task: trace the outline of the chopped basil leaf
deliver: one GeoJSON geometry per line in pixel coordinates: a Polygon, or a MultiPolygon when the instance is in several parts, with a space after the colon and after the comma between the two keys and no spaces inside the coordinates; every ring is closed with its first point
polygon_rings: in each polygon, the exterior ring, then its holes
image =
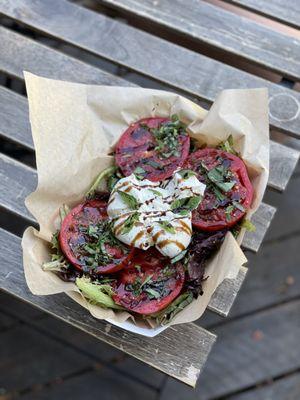
{"type": "Polygon", "coordinates": [[[184,258],[187,253],[188,250],[186,250],[188,249],[184,250],[181,252],[176,256],[171,259],[171,263],[173,264],[179,261],[183,258],[184,258]]]}
{"type": "Polygon", "coordinates": [[[138,271],[140,274],[141,270],[141,266],[136,264],[134,266],[138,271]]]}
{"type": "Polygon", "coordinates": [[[170,222],[164,221],[159,221],[159,223],[165,231],[169,233],[174,234],[176,233],[176,230],[175,229],[170,222]]]}
{"type": "Polygon", "coordinates": [[[143,161],[143,164],[152,166],[154,168],[163,169],[162,165],[155,161],[150,159],[147,159],[143,161]]]}
{"type": "Polygon", "coordinates": [[[137,208],[138,210],[138,203],[134,196],[131,195],[127,193],[123,192],[119,190],[117,190],[117,191],[121,198],[124,203],[130,207],[130,209],[136,210],[137,208]]]}
{"type": "Polygon", "coordinates": [[[146,172],[142,167],[138,166],[139,167],[136,167],[134,171],[133,170],[134,174],[140,175],[141,174],[145,174],[146,172]]]}
{"type": "Polygon", "coordinates": [[[225,141],[221,142],[218,146],[218,148],[229,153],[231,153],[235,155],[239,155],[238,154],[233,147],[233,137],[231,134],[225,141]]]}
{"type": "Polygon", "coordinates": [[[186,125],[179,120],[178,116],[174,114],[171,117],[171,121],[164,122],[157,128],[152,128],[151,131],[155,139],[156,143],[155,150],[161,158],[168,158],[172,156],[179,157],[180,153],[181,145],[179,141],[179,135],[186,135],[186,125]]]}
{"type": "Polygon", "coordinates": [[[160,298],[160,293],[157,291],[151,288],[147,288],[146,287],[145,292],[150,295],[150,299],[152,298],[156,299],[160,298]]]}
{"type": "Polygon", "coordinates": [[[228,182],[224,179],[228,177],[228,171],[223,168],[224,167],[219,166],[210,170],[207,174],[208,179],[221,189],[222,191],[227,192],[232,189],[236,182],[234,181],[230,181],[228,182]]]}
{"type": "Polygon", "coordinates": [[[139,219],[139,215],[136,211],[136,213],[130,215],[125,221],[122,228],[121,233],[124,234],[128,233],[133,227],[136,221],[137,222],[139,219]]]}
{"type": "Polygon", "coordinates": [[[151,192],[158,196],[162,197],[164,195],[162,193],[154,189],[149,189],[151,192]]]}
{"type": "Polygon", "coordinates": [[[197,175],[194,171],[185,169],[184,171],[184,169],[177,172],[182,176],[183,179],[187,179],[193,176],[196,176],[197,175]]]}
{"type": "Polygon", "coordinates": [[[236,201],[232,201],[233,206],[239,210],[243,212],[245,211],[245,207],[244,209],[243,205],[236,201]]]}
{"type": "Polygon", "coordinates": [[[142,288],[145,284],[150,283],[152,280],[153,274],[149,275],[148,275],[143,282],[140,287],[142,288]]]}
{"type": "Polygon", "coordinates": [[[225,212],[226,217],[226,221],[230,222],[231,220],[231,214],[234,210],[236,208],[232,205],[230,205],[226,207],[225,212]]]}
{"type": "Polygon", "coordinates": [[[174,200],[171,204],[171,210],[174,210],[175,213],[177,213],[181,215],[185,215],[189,212],[197,208],[202,198],[201,196],[192,196],[194,197],[178,199],[174,200]]]}

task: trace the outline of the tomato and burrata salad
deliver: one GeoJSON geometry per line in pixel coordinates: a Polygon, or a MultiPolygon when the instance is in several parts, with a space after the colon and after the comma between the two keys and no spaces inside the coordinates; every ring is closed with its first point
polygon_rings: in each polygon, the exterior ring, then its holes
{"type": "Polygon", "coordinates": [[[244,218],[252,202],[253,190],[245,165],[234,149],[231,136],[216,148],[200,147],[190,139],[186,125],[174,114],[171,118],[144,118],[130,125],[120,138],[115,148],[115,164],[101,172],[81,203],[71,210],[65,205],[60,208],[61,224],[60,230],[53,235],[51,261],[44,264],[42,269],[55,272],[61,279],[74,282],[87,300],[102,307],[128,311],[133,314],[155,319],[158,324],[166,324],[179,312],[201,294],[206,262],[220,246],[229,229],[235,236],[243,225],[252,230],[252,224],[244,218]]]}

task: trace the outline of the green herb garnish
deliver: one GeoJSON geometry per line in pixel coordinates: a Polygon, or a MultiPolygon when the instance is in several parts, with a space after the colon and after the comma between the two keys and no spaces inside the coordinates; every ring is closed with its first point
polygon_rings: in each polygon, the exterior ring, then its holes
{"type": "Polygon", "coordinates": [[[124,223],[122,228],[121,233],[124,234],[128,233],[133,227],[136,221],[137,222],[139,219],[139,213],[136,212],[128,216],[124,223]]]}
{"type": "Polygon", "coordinates": [[[176,230],[175,229],[170,222],[166,221],[158,221],[159,225],[161,225],[164,230],[169,233],[174,234],[176,233],[176,230]]]}
{"type": "Polygon", "coordinates": [[[256,229],[255,225],[249,220],[245,219],[243,219],[243,220],[240,226],[242,227],[240,228],[244,228],[249,232],[254,232],[256,229]]]}
{"type": "Polygon", "coordinates": [[[164,196],[163,195],[162,193],[154,189],[149,189],[151,192],[160,197],[164,196]]]}
{"type": "Polygon", "coordinates": [[[159,128],[155,128],[151,129],[151,132],[155,138],[156,142],[155,150],[161,158],[168,158],[172,156],[180,157],[180,150],[179,135],[187,135],[186,130],[186,125],[179,120],[178,116],[175,114],[171,116],[171,121],[165,122],[161,124],[159,128]]]}
{"type": "Polygon", "coordinates": [[[109,182],[108,181],[111,176],[117,171],[117,167],[113,166],[111,166],[100,172],[100,173],[97,177],[92,185],[85,195],[86,198],[91,198],[99,191],[103,190],[103,185],[104,187],[106,186],[102,183],[105,181],[109,182]]]}
{"type": "Polygon", "coordinates": [[[182,176],[183,179],[187,179],[193,176],[196,176],[197,175],[194,171],[185,169],[184,171],[184,169],[177,172],[182,176]]]}
{"type": "Polygon", "coordinates": [[[119,190],[117,190],[117,192],[120,196],[122,200],[130,209],[134,210],[138,209],[138,203],[135,197],[129,194],[119,190]]]}
{"type": "Polygon", "coordinates": [[[238,154],[233,147],[234,143],[233,142],[233,137],[231,134],[226,140],[220,143],[217,147],[219,149],[235,155],[239,155],[238,154]]]}
{"type": "Polygon", "coordinates": [[[208,179],[221,189],[225,193],[232,189],[236,182],[234,181],[225,181],[225,180],[228,176],[229,171],[224,168],[221,166],[217,166],[209,171],[207,174],[208,179]]]}
{"type": "Polygon", "coordinates": [[[182,215],[186,215],[191,211],[197,208],[202,198],[201,196],[194,196],[192,197],[188,198],[177,199],[172,202],[170,207],[174,212],[175,213],[182,215]]]}

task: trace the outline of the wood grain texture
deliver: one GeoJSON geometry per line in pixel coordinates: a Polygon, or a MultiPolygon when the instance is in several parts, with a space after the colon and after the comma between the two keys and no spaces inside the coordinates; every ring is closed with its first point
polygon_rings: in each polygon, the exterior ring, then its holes
{"type": "Polygon", "coordinates": [[[130,86],[131,84],[115,76],[98,69],[69,56],[67,56],[56,50],[47,47],[3,27],[0,27],[0,51],[1,55],[0,62],[0,71],[4,72],[20,79],[24,79],[23,75],[23,71],[29,71],[35,74],[54,79],[65,80],[82,83],[93,84],[130,86]]]}
{"type": "MultiPolygon", "coordinates": [[[[218,398],[227,399],[230,394],[272,379],[274,377],[278,377],[300,368],[300,348],[299,344],[300,330],[300,299],[235,321],[230,321],[214,330],[219,337],[211,353],[204,370],[199,379],[196,390],[192,391],[169,379],[162,393],[161,400],[180,400],[184,399],[195,400],[210,400],[218,398]]],[[[281,400],[288,398],[284,396],[281,400]]]]}
{"type": "Polygon", "coordinates": [[[88,400],[92,399],[111,400],[130,400],[138,398],[142,398],[144,400],[153,400],[157,399],[157,395],[156,391],[152,390],[136,381],[127,380],[123,374],[114,374],[106,368],[101,367],[94,371],[78,375],[69,380],[66,380],[57,385],[52,385],[36,392],[29,392],[22,396],[22,400],[88,400]]]}
{"type": "Polygon", "coordinates": [[[5,231],[0,228],[0,242],[2,250],[0,254],[0,288],[52,315],[139,359],[189,385],[194,386],[216,338],[214,335],[192,323],[184,324],[171,327],[154,338],[149,338],[131,333],[113,326],[103,321],[95,319],[84,309],[75,303],[65,295],[35,296],[30,293],[25,281],[22,265],[22,255],[19,238],[5,231]],[[185,338],[189,338],[187,347],[185,338]],[[185,347],[185,351],[181,350],[185,347]]]}
{"type": "MultiPolygon", "coordinates": [[[[271,244],[263,245],[258,254],[248,253],[247,256],[249,263],[249,267],[246,278],[241,289],[238,293],[238,297],[230,311],[230,318],[237,318],[247,314],[256,312],[267,307],[272,307],[281,303],[291,301],[300,296],[300,271],[297,255],[299,251],[300,235],[295,235],[288,240],[282,240],[271,244]]],[[[210,313],[199,319],[198,324],[208,329],[212,326],[224,320],[214,313],[210,313]]]]}
{"type": "Polygon", "coordinates": [[[266,383],[264,386],[255,389],[249,390],[240,394],[227,397],[227,400],[285,400],[299,400],[300,396],[300,373],[297,373],[284,377],[273,382],[266,383]]]}
{"type": "Polygon", "coordinates": [[[203,1],[195,0],[186,1],[182,0],[100,0],[100,3],[116,8],[165,27],[172,31],[176,31],[193,40],[210,45],[233,55],[255,63],[286,76],[300,80],[300,41],[290,38],[240,15],[235,14],[203,1]]]}
{"type": "Polygon", "coordinates": [[[226,2],[240,6],[248,10],[259,14],[273,19],[296,28],[300,28],[300,9],[298,0],[284,0],[286,1],[278,0],[225,0],[226,2]]]}
{"type": "MultiPolygon", "coordinates": [[[[209,303],[209,310],[213,311],[218,314],[224,317],[228,315],[231,308],[240,289],[247,274],[248,268],[242,266],[236,279],[225,279],[222,283],[217,289],[213,295],[209,303]]],[[[201,318],[200,320],[200,326],[201,324],[201,318]]]]}
{"type": "Polygon", "coordinates": [[[34,149],[31,134],[29,121],[29,117],[28,103],[26,99],[22,96],[1,86],[0,89],[0,135],[5,138],[7,138],[32,150],[34,149]]]}
{"type": "MultiPolygon", "coordinates": [[[[3,137],[22,145],[34,151],[34,146],[32,140],[28,115],[28,104],[26,99],[4,88],[0,87],[0,134],[3,137]]],[[[288,183],[297,164],[300,155],[299,151],[272,141],[270,141],[270,171],[269,175],[268,186],[278,190],[283,191],[288,183]]]]}
{"type": "Polygon", "coordinates": [[[244,248],[257,252],[258,251],[266,233],[275,214],[276,210],[274,207],[262,202],[260,206],[253,216],[251,220],[257,229],[253,232],[246,232],[242,244],[244,248]]]}
{"type": "Polygon", "coordinates": [[[290,179],[295,169],[299,159],[299,151],[280,144],[272,141],[270,141],[270,169],[269,176],[268,185],[278,190],[285,190],[286,186],[290,179]]]}
{"type": "MultiPolygon", "coordinates": [[[[294,91],[279,86],[257,77],[208,58],[139,30],[130,27],[122,23],[63,0],[53,0],[49,2],[38,0],[33,1],[17,0],[13,2],[0,0],[0,12],[24,23],[37,30],[79,47],[118,64],[129,68],[144,75],[184,91],[191,96],[211,103],[221,90],[229,88],[245,88],[268,87],[270,95],[270,122],[274,128],[292,135],[299,137],[300,127],[299,109],[300,105],[300,94],[294,91]]],[[[2,60],[2,69],[9,73],[16,74],[22,78],[22,69],[39,69],[41,74],[58,74],[55,61],[51,61],[50,50],[16,34],[10,37],[6,31],[0,31],[0,35],[3,51],[10,47],[10,54],[2,60]],[[44,52],[47,56],[45,60],[47,66],[43,66],[44,52]]],[[[58,76],[72,80],[83,81],[84,72],[89,67],[83,66],[76,80],[76,69],[81,66],[77,64],[74,72],[66,71],[70,68],[74,71],[74,58],[69,68],[66,63],[67,56],[63,56],[63,63],[60,56],[55,52],[53,60],[59,59],[62,69],[58,76]]],[[[87,75],[84,81],[100,83],[95,69],[92,68],[91,76],[87,75]]],[[[125,8],[129,1],[113,1],[125,8]]],[[[171,0],[157,3],[169,5],[171,0]]],[[[137,12],[142,5],[141,1],[136,7],[137,12]]],[[[196,0],[192,0],[189,4],[194,4],[196,0]]],[[[197,27],[201,25],[197,19],[197,27]]],[[[289,64],[284,60],[283,65],[289,64]]],[[[173,21],[173,11],[171,15],[173,21]]]]}

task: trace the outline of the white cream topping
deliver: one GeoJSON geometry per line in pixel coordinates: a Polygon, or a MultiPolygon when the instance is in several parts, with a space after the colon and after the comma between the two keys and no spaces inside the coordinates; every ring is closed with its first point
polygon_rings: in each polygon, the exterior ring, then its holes
{"type": "MultiPolygon", "coordinates": [[[[192,233],[191,212],[189,209],[183,216],[180,212],[180,209],[173,209],[175,200],[196,198],[200,201],[204,193],[205,187],[194,175],[187,174],[186,178],[180,171],[174,174],[173,177],[161,182],[152,182],[146,179],[140,180],[133,174],[119,180],[116,184],[111,194],[107,211],[110,218],[113,222],[113,231],[116,237],[121,241],[129,245],[145,250],[154,245],[163,255],[173,258],[186,248],[190,242],[192,233]],[[134,198],[134,204],[129,205],[120,192],[126,193],[134,198]]],[[[196,199],[195,208],[199,203],[196,199]]]]}

